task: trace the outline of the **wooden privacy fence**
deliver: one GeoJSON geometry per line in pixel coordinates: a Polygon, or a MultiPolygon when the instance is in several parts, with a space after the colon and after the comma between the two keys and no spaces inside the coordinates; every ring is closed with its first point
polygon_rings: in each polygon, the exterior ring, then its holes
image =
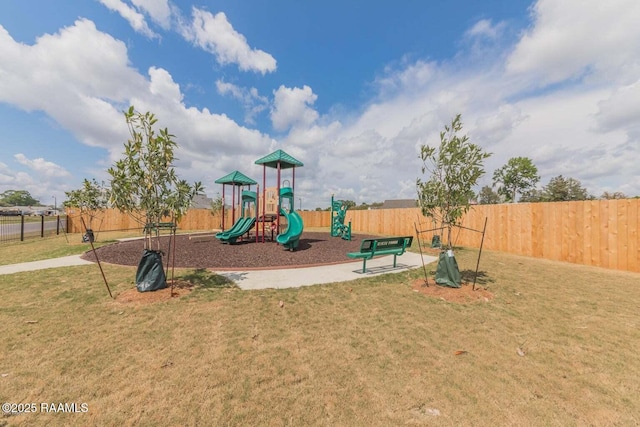
{"type": "MultiPolygon", "coordinates": [[[[486,216],[488,220],[484,248],[521,255],[627,271],[640,272],[640,199],[624,199],[549,203],[527,203],[474,206],[464,219],[462,225],[469,228],[481,230],[486,216]]],[[[387,235],[415,235],[414,224],[420,222],[419,229],[435,228],[431,221],[422,216],[419,208],[400,209],[352,210],[347,211],[347,221],[351,220],[353,232],[387,235]]],[[[214,230],[220,228],[220,217],[211,215],[210,211],[205,209],[193,209],[188,212],[179,224],[181,230],[214,230]]],[[[93,223],[94,231],[123,230],[140,227],[127,217],[115,210],[106,210],[102,220],[96,218],[93,223]]],[[[329,227],[331,219],[329,211],[302,211],[301,213],[305,227],[329,227]]],[[[457,246],[480,247],[480,234],[466,230],[453,230],[453,241],[457,246]]],[[[70,214],[69,221],[69,232],[83,232],[79,219],[70,214]]],[[[231,225],[230,212],[224,221],[228,229],[231,225]]]]}

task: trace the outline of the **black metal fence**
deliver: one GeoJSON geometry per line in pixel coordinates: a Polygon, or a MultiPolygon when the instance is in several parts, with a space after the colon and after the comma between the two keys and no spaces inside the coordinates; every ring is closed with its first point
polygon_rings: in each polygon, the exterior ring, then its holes
{"type": "Polygon", "coordinates": [[[50,216],[40,215],[36,216],[16,215],[0,215],[0,242],[17,241],[22,241],[33,238],[42,238],[66,232],[67,221],[65,216],[50,216]]]}

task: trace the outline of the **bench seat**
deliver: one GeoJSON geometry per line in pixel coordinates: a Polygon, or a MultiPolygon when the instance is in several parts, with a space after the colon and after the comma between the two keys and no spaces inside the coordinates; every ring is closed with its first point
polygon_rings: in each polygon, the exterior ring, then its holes
{"type": "Polygon", "coordinates": [[[347,253],[347,256],[354,259],[363,258],[363,268],[362,272],[366,273],[366,261],[376,256],[389,255],[394,255],[394,261],[393,266],[396,267],[396,262],[397,256],[403,255],[407,248],[411,246],[413,238],[413,236],[405,236],[401,237],[392,237],[368,239],[363,239],[359,252],[353,252],[347,253]]]}

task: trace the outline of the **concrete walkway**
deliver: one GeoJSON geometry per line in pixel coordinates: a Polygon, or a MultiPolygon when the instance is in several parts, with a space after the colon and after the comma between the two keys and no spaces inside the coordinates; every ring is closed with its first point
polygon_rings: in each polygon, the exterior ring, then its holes
{"type": "MultiPolygon", "coordinates": [[[[387,273],[398,273],[423,266],[420,254],[408,252],[397,258],[396,268],[393,267],[393,256],[386,256],[367,261],[367,271],[362,274],[362,260],[348,263],[322,266],[285,269],[222,271],[216,273],[234,281],[242,290],[266,289],[271,288],[280,289],[347,281],[365,277],[370,277],[387,273]]],[[[20,272],[62,267],[84,265],[95,263],[81,259],[79,255],[58,258],[10,265],[0,266],[0,275],[12,274],[20,272]]],[[[436,257],[424,255],[424,264],[436,261],[436,257]]]]}
{"type": "MultiPolygon", "coordinates": [[[[393,256],[386,256],[367,261],[367,271],[362,274],[362,261],[322,266],[274,270],[219,272],[217,273],[232,280],[243,290],[265,289],[269,288],[282,289],[346,281],[375,276],[387,273],[397,273],[422,266],[420,254],[406,252],[405,254],[397,258],[396,268],[393,267],[393,256]]],[[[424,256],[424,262],[427,264],[436,260],[434,256],[424,256]]]]}
{"type": "Polygon", "coordinates": [[[20,272],[40,270],[44,269],[83,265],[89,264],[93,264],[93,262],[84,260],[80,258],[80,255],[73,255],[69,256],[30,262],[0,266],[0,275],[12,274],[20,272]]]}

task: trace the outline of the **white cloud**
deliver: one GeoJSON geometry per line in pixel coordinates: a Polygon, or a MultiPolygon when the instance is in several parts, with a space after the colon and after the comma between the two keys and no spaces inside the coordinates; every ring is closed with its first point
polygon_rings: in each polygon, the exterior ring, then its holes
{"type": "Polygon", "coordinates": [[[14,155],[14,161],[18,164],[18,168],[12,168],[0,161],[0,193],[9,190],[23,190],[28,191],[31,196],[45,205],[54,203],[54,196],[60,203],[65,197],[64,192],[71,190],[69,183],[71,175],[69,171],[58,165],[42,158],[30,159],[20,153],[14,155]],[[20,166],[24,166],[27,170],[21,170],[20,166]]]}
{"type": "Polygon", "coordinates": [[[249,88],[244,88],[225,81],[220,79],[216,81],[216,86],[218,93],[224,96],[230,96],[236,100],[240,101],[245,111],[245,122],[249,124],[254,124],[256,115],[267,109],[269,102],[267,98],[259,95],[258,91],[255,87],[249,88]]]}
{"type": "Polygon", "coordinates": [[[146,90],[146,80],[130,67],[125,45],[107,34],[97,31],[94,23],[83,19],[75,22],[73,26],[64,28],[57,34],[39,37],[33,47],[15,42],[4,28],[0,27],[0,54],[4,59],[0,65],[0,101],[6,102],[26,111],[40,110],[45,112],[62,126],[72,132],[81,141],[89,145],[112,149],[116,141],[122,141],[127,129],[114,125],[122,120],[121,111],[127,103],[130,94],[146,90]]]}
{"type": "MultiPolygon", "coordinates": [[[[133,29],[149,38],[158,38],[160,36],[150,29],[143,14],[138,12],[135,8],[128,5],[121,0],[98,0],[109,9],[121,15],[126,20],[127,20],[133,29]]],[[[143,4],[147,2],[139,2],[143,4]]]]}
{"type": "Polygon", "coordinates": [[[140,10],[142,10],[150,16],[154,22],[158,23],[165,30],[170,28],[172,12],[171,7],[168,0],[131,0],[134,5],[140,10]]]}
{"type": "Polygon", "coordinates": [[[246,38],[235,30],[222,11],[214,15],[207,11],[193,7],[192,12],[193,21],[188,25],[183,25],[182,32],[183,37],[208,52],[212,53],[220,64],[237,64],[242,71],[253,71],[263,73],[276,71],[276,61],[270,54],[258,49],[252,49],[248,44],[246,38]]]}
{"type": "Polygon", "coordinates": [[[490,147],[492,145],[500,142],[511,135],[514,129],[528,117],[522,113],[519,107],[512,104],[506,104],[498,107],[496,112],[495,109],[488,114],[478,117],[475,123],[475,128],[472,136],[476,142],[486,147],[490,147]]]}
{"type": "Polygon", "coordinates": [[[612,0],[608,1],[592,0],[538,0],[532,8],[533,25],[521,38],[506,65],[509,73],[531,75],[540,86],[578,78],[586,74],[609,78],[614,77],[618,80],[636,76],[640,70],[640,64],[637,53],[640,49],[640,3],[635,0],[612,0]]]}
{"type": "MultiPolygon", "coordinates": [[[[0,25],[0,55],[5,60],[0,63],[0,100],[27,111],[43,111],[85,145],[106,148],[110,157],[101,162],[104,170],[122,155],[123,143],[130,137],[121,111],[133,104],[140,112],[151,111],[155,113],[160,126],[169,128],[179,145],[177,153],[182,176],[191,180],[202,180],[205,173],[212,181],[227,173],[242,158],[248,165],[272,148],[275,141],[258,131],[242,127],[225,115],[212,113],[206,108],[200,109],[185,106],[180,88],[167,70],[151,66],[146,77],[130,67],[125,44],[97,30],[92,21],[78,20],[73,26],[62,29],[58,34],[41,36],[33,45],[18,44],[0,25]],[[206,163],[207,168],[193,169],[192,165],[206,163]]],[[[36,167],[40,162],[25,159],[24,163],[36,167]]]]}
{"type": "Polygon", "coordinates": [[[271,112],[271,118],[274,129],[281,131],[287,130],[290,126],[310,126],[318,119],[319,114],[311,107],[317,99],[317,95],[315,95],[310,87],[306,85],[302,88],[288,88],[282,85],[274,92],[274,103],[271,112]]]}
{"type": "Polygon", "coordinates": [[[610,97],[597,103],[599,108],[596,117],[598,129],[604,132],[619,129],[627,129],[627,131],[634,134],[634,140],[640,139],[640,123],[637,118],[640,117],[640,79],[631,85],[618,87],[611,95],[610,97]]]}
{"type": "Polygon", "coordinates": [[[490,19],[484,19],[479,21],[470,28],[465,34],[467,37],[471,37],[491,39],[496,39],[500,37],[505,28],[505,23],[503,22],[494,25],[490,19]]]}
{"type": "Polygon", "coordinates": [[[14,158],[21,164],[27,167],[37,173],[46,177],[67,177],[71,175],[66,169],[54,163],[41,158],[29,159],[23,153],[14,154],[14,158]]]}
{"type": "MultiPolygon", "coordinates": [[[[32,46],[18,43],[0,26],[0,101],[28,111],[41,110],[87,145],[102,147],[110,152],[108,162],[118,158],[127,135],[121,111],[132,103],[141,111],[153,110],[163,127],[168,127],[178,143],[179,173],[188,180],[202,180],[215,194],[214,180],[237,168],[255,179],[263,172],[252,162],[280,147],[306,164],[296,172],[296,190],[305,207],[327,206],[332,192],[339,198],[366,202],[415,197],[415,180],[420,173],[419,146],[439,143],[438,132],[458,113],[462,113],[465,133],[494,155],[484,164],[487,173],[482,184],[490,183],[493,170],[516,156],[530,157],[539,168],[543,183],[560,174],[578,179],[594,194],[620,190],[632,195],[640,194],[637,161],[640,156],[640,132],[638,128],[640,55],[637,23],[640,19],[638,8],[630,3],[621,17],[611,12],[607,2],[590,7],[574,0],[555,2],[543,0],[536,4],[532,26],[505,51],[499,46],[505,42],[501,25],[481,20],[460,38],[503,40],[483,46],[486,57],[460,54],[445,62],[402,58],[372,82],[378,92],[370,102],[351,111],[320,113],[315,105],[318,97],[309,86],[293,87],[281,84],[273,93],[270,116],[274,130],[286,133],[278,142],[260,131],[240,126],[228,116],[190,106],[181,89],[189,83],[176,80],[169,69],[152,66],[144,76],[131,67],[126,44],[97,30],[91,21],[81,20],[55,34],[42,36],[32,46]],[[548,85],[570,79],[572,84],[548,85]],[[582,49],[592,41],[594,48],[582,49]]],[[[225,16],[194,9],[194,24],[188,36],[193,43],[215,54],[222,63],[234,63],[245,69],[264,73],[275,70],[275,60],[263,62],[242,36],[231,27],[225,16]]],[[[265,108],[269,101],[254,88],[242,87],[219,78],[215,84],[219,93],[240,100],[251,118],[252,108],[265,108]]],[[[0,184],[14,176],[36,189],[38,182],[34,169],[27,173],[0,167],[0,184]]],[[[626,4],[619,1],[612,3],[620,9],[626,4]]]]}

